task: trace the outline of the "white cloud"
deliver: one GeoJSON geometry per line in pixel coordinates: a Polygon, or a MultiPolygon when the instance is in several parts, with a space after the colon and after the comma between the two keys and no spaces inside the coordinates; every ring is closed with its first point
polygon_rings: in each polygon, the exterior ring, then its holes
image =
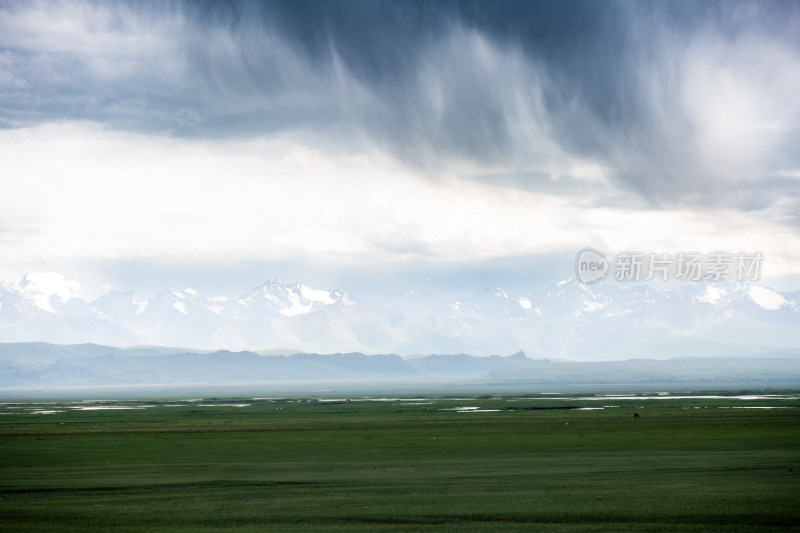
{"type": "Polygon", "coordinates": [[[6,280],[18,277],[34,263],[58,259],[65,262],[138,257],[233,261],[301,257],[335,258],[368,269],[371,261],[416,258],[439,262],[457,262],[567,251],[591,245],[606,251],[633,250],[648,252],[691,250],[763,251],[767,258],[764,275],[800,274],[800,238],[792,227],[770,220],[769,213],[711,209],[642,210],[630,207],[591,206],[559,196],[458,180],[435,182],[417,175],[378,150],[367,150],[355,159],[306,144],[302,138],[209,142],[121,133],[88,123],[63,123],[0,132],[0,159],[4,162],[0,236],[6,280]]]}
{"type": "Polygon", "coordinates": [[[7,7],[0,12],[0,46],[44,56],[79,59],[87,65],[92,73],[103,78],[113,79],[143,73],[148,67],[161,66],[160,59],[172,61],[181,57],[176,45],[179,41],[174,38],[183,32],[182,20],[178,13],[163,9],[156,13],[147,14],[145,10],[136,10],[119,3],[94,3],[78,1],[74,2],[54,2],[22,4],[7,7]]]}
{"type": "Polygon", "coordinates": [[[780,171],[781,165],[786,164],[780,152],[786,148],[782,144],[800,120],[800,100],[797,96],[797,89],[800,85],[800,57],[787,46],[751,35],[733,41],[705,37],[690,45],[685,53],[682,86],[682,100],[691,124],[692,140],[698,151],[702,162],[715,179],[730,181],[757,178],[780,171]]]}

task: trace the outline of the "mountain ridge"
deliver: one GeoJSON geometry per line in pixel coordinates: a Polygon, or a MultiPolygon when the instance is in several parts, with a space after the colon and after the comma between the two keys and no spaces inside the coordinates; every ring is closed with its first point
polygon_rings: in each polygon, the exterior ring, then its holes
{"type": "Polygon", "coordinates": [[[780,292],[750,283],[722,282],[677,283],[659,288],[644,284],[621,285],[612,281],[589,285],[573,280],[562,281],[538,292],[518,295],[497,287],[487,287],[466,298],[450,298],[427,291],[396,292],[374,301],[361,300],[340,289],[319,290],[298,282],[287,285],[273,278],[242,291],[237,298],[207,297],[191,289],[163,290],[149,299],[133,291],[110,291],[89,302],[81,298],[76,284],[56,274],[30,274],[15,282],[0,282],[0,342],[44,341],[62,344],[93,343],[117,346],[132,345],[183,346],[193,350],[268,350],[288,346],[298,351],[324,353],[345,352],[414,354],[461,353],[484,355],[522,350],[535,357],[592,360],[635,357],[668,358],[680,355],[754,355],[800,348],[800,292],[780,292]]]}
{"type": "Polygon", "coordinates": [[[7,393],[32,387],[44,390],[68,387],[128,387],[262,384],[296,382],[322,383],[355,382],[366,384],[395,383],[500,384],[525,386],[569,384],[620,385],[667,383],[678,385],[711,385],[736,382],[762,387],[800,383],[800,357],[790,353],[783,357],[684,357],[665,360],[630,359],[625,361],[582,362],[533,359],[520,352],[505,356],[476,357],[468,354],[435,354],[417,358],[404,357],[394,354],[335,353],[331,354],[305,353],[265,356],[249,351],[234,352],[223,350],[201,353],[166,347],[121,348],[89,344],[75,345],[55,345],[44,343],[0,344],[0,391],[7,393]]]}

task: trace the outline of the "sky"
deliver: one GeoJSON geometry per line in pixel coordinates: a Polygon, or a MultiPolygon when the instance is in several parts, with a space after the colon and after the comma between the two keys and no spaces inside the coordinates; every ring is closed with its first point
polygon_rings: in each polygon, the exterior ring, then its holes
{"type": "Polygon", "coordinates": [[[800,289],[800,3],[789,1],[538,1],[534,2],[230,1],[0,1],[0,280],[14,280],[31,271],[56,271],[80,282],[88,297],[106,290],[136,289],[148,295],[169,287],[234,296],[269,277],[368,296],[413,288],[466,296],[488,286],[531,291],[573,276],[576,254],[587,246],[604,252],[759,251],[765,255],[761,282],[780,289],[800,289]]]}

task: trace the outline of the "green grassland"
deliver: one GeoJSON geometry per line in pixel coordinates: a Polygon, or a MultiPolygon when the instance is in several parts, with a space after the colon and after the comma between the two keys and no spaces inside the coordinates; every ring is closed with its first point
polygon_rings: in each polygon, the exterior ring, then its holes
{"type": "Polygon", "coordinates": [[[194,402],[172,400],[101,403],[118,407],[149,407],[127,410],[79,410],[98,403],[5,403],[0,408],[0,529],[11,531],[228,531],[353,531],[366,530],[422,531],[435,529],[465,531],[773,531],[800,530],[800,401],[797,396],[745,400],[736,398],[587,399],[523,395],[504,397],[397,399],[393,401],[350,401],[225,399],[194,402]],[[479,407],[487,412],[458,412],[457,407],[479,407]],[[778,409],[742,409],[738,407],[782,407],[778,409]],[[568,407],[607,407],[592,411],[568,407]],[[33,410],[58,411],[40,415],[33,410]]]}

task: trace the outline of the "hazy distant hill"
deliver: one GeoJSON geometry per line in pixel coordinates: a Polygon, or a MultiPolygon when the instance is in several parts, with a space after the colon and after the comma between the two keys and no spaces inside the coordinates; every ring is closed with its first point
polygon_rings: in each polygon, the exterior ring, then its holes
{"type": "Polygon", "coordinates": [[[638,360],[603,362],[573,362],[530,359],[522,351],[509,356],[474,357],[462,354],[404,358],[397,355],[368,355],[353,353],[324,355],[308,353],[285,356],[264,356],[251,352],[220,351],[211,353],[184,352],[169,348],[138,348],[124,349],[94,345],[57,346],[40,343],[24,344],[0,344],[0,387],[125,386],[148,385],[266,383],[292,381],[379,381],[406,380],[449,382],[469,380],[523,384],[682,383],[707,384],[737,382],[747,382],[754,386],[768,386],[772,383],[800,383],[800,358],[789,352],[783,357],[740,358],[679,358],[668,360],[638,360]]]}

